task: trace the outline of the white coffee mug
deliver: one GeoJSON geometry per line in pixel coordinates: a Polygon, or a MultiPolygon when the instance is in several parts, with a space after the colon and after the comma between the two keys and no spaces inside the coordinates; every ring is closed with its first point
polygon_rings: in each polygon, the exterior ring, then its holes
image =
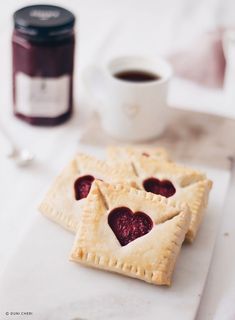
{"type": "Polygon", "coordinates": [[[164,60],[160,58],[152,58],[132,56],[113,58],[112,60],[100,67],[96,66],[91,66],[87,68],[83,74],[84,83],[88,94],[92,99],[92,104],[99,113],[103,129],[110,135],[118,139],[126,141],[141,141],[153,138],[161,134],[166,125],[168,111],[167,104],[167,97],[169,82],[172,75],[172,70],[169,64],[164,60]],[[129,71],[139,71],[149,73],[158,76],[157,80],[136,82],[119,79],[114,76],[119,73],[129,71]]]}

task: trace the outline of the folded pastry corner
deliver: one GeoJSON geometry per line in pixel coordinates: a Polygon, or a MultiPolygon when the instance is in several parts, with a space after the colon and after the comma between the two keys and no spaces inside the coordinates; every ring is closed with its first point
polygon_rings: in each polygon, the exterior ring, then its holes
{"type": "Polygon", "coordinates": [[[81,263],[88,266],[118,273],[131,277],[143,280],[150,283],[158,285],[170,285],[175,264],[190,223],[190,211],[186,203],[182,203],[127,186],[119,185],[113,185],[100,181],[96,180],[93,184],[82,213],[79,226],[71,253],[70,260],[81,263]]]}

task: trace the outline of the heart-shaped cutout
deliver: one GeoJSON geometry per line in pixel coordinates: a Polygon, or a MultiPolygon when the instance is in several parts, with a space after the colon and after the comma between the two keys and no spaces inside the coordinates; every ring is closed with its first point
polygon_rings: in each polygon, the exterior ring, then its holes
{"type": "Polygon", "coordinates": [[[108,223],[118,240],[122,247],[138,238],[143,236],[149,232],[153,226],[153,222],[150,217],[146,214],[142,212],[137,212],[133,213],[129,208],[125,207],[119,207],[112,210],[109,214],[108,219],[108,223]]]}
{"type": "Polygon", "coordinates": [[[124,110],[125,114],[129,117],[127,118],[135,118],[138,114],[140,110],[140,107],[137,105],[133,105],[129,104],[131,105],[124,105],[124,110]]]}
{"type": "Polygon", "coordinates": [[[87,197],[88,195],[92,184],[95,179],[93,176],[89,175],[85,175],[85,176],[80,177],[76,180],[74,184],[75,198],[76,200],[80,200],[87,197]]]}
{"type": "Polygon", "coordinates": [[[143,185],[144,189],[148,192],[153,192],[151,193],[157,194],[163,196],[167,198],[172,196],[175,194],[176,190],[173,184],[169,180],[165,180],[159,181],[161,180],[152,177],[145,180],[144,179],[143,185]]]}

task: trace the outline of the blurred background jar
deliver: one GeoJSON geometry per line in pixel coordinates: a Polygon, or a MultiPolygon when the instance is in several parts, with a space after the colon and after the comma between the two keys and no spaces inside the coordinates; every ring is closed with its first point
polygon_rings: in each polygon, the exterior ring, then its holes
{"type": "Polygon", "coordinates": [[[33,125],[56,125],[65,121],[71,116],[73,107],[73,79],[75,39],[74,32],[75,16],[69,11],[60,7],[49,5],[33,5],[21,9],[15,12],[14,17],[14,29],[12,39],[13,61],[13,91],[14,113],[17,117],[33,125]]]}
{"type": "Polygon", "coordinates": [[[233,110],[234,110],[235,98],[235,28],[229,28],[224,32],[223,39],[223,44],[224,52],[226,60],[226,66],[224,84],[225,102],[228,107],[233,110]]]}

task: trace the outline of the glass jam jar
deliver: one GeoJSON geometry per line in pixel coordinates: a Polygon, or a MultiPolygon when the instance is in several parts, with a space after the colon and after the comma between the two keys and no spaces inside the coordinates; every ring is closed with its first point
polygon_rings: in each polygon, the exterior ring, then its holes
{"type": "Polygon", "coordinates": [[[75,40],[74,31],[75,17],[71,12],[61,7],[49,5],[33,5],[21,9],[15,12],[14,17],[14,29],[12,39],[13,63],[13,92],[14,114],[19,118],[33,125],[56,125],[62,123],[71,116],[73,107],[73,84],[74,52],[75,40]]]}

